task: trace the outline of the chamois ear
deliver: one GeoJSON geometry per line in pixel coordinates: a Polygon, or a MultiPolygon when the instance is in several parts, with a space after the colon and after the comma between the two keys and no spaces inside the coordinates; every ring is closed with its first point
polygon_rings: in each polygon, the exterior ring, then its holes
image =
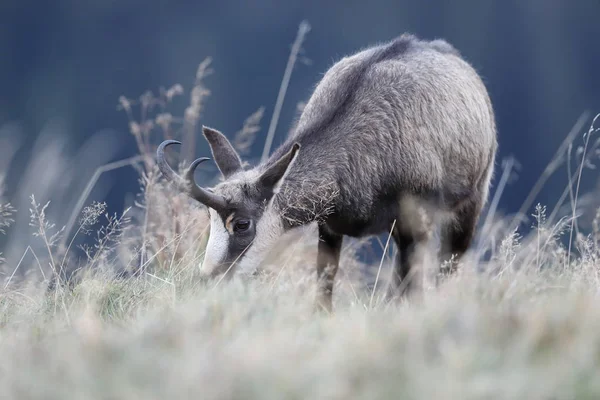
{"type": "Polygon", "coordinates": [[[278,191],[291,164],[295,158],[300,148],[300,143],[294,143],[291,149],[263,173],[258,180],[259,186],[265,189],[269,189],[274,194],[278,191]]]}
{"type": "Polygon", "coordinates": [[[223,134],[217,130],[204,126],[202,127],[203,133],[210,146],[213,157],[224,178],[226,179],[238,171],[242,170],[242,163],[238,154],[224,134],[223,134]]]}

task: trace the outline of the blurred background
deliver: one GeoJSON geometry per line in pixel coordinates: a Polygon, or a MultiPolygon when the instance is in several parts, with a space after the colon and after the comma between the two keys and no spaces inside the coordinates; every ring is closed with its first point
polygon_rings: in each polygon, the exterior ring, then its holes
{"type": "MultiPolygon", "coordinates": [[[[427,39],[444,38],[451,42],[483,76],[496,111],[500,145],[495,186],[502,173],[502,160],[513,156],[519,166],[500,198],[499,211],[510,213],[517,211],[547,164],[583,113],[588,112],[586,120],[579,127],[582,134],[600,110],[600,52],[598,48],[600,0],[405,1],[311,1],[284,2],[271,0],[239,1],[177,1],[3,0],[0,4],[0,170],[5,178],[5,198],[26,211],[31,193],[42,204],[50,200],[61,205],[49,208],[57,221],[65,221],[93,173],[101,165],[135,155],[138,147],[129,131],[127,115],[116,108],[120,95],[135,99],[146,91],[181,84],[186,91],[169,110],[176,115],[183,115],[198,65],[207,57],[211,57],[213,73],[203,82],[210,91],[199,122],[217,128],[232,138],[249,115],[265,106],[260,130],[246,158],[251,163],[258,161],[290,51],[301,21],[309,21],[311,28],[304,41],[301,57],[295,66],[272,147],[282,143],[296,114],[296,104],[307,99],[320,77],[336,59],[375,43],[389,40],[406,31],[427,39]]],[[[119,212],[139,190],[138,173],[128,166],[102,175],[87,200],[105,200],[110,210],[119,212]]],[[[566,186],[568,173],[566,167],[560,167],[535,199],[551,206],[566,186]]],[[[596,186],[597,171],[585,171],[583,185],[590,190],[596,186]]],[[[209,150],[199,130],[195,156],[208,155],[209,150]]],[[[27,225],[28,212],[18,214],[16,225],[27,225]]],[[[214,164],[203,169],[209,178],[217,175],[214,164]]],[[[11,233],[13,238],[24,232],[18,228],[11,233]]]]}

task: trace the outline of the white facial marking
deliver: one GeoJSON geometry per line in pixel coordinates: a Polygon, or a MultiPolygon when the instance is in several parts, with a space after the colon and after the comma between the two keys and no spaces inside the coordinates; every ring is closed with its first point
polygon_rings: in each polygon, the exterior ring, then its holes
{"type": "Polygon", "coordinates": [[[203,274],[210,275],[214,270],[223,260],[226,256],[229,240],[229,235],[219,214],[214,209],[209,209],[209,213],[211,218],[209,239],[207,244],[205,256],[202,265],[201,270],[203,274]]]}
{"type": "Polygon", "coordinates": [[[276,209],[270,203],[265,210],[261,218],[256,223],[256,233],[253,242],[250,246],[238,260],[235,265],[235,269],[242,274],[250,274],[254,272],[266,258],[270,249],[284,233],[284,228],[280,217],[276,209]]]}
{"type": "Polygon", "coordinates": [[[232,223],[234,216],[234,215],[232,212],[227,218],[225,222],[225,227],[227,231],[231,234],[235,233],[233,231],[233,229],[232,223]]]}

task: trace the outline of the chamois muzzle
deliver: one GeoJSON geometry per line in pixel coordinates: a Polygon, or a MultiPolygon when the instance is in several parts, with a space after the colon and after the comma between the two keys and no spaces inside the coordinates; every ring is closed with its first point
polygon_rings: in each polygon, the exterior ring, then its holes
{"type": "Polygon", "coordinates": [[[185,193],[190,197],[207,206],[216,210],[223,210],[226,206],[226,202],[224,198],[213,193],[197,185],[194,178],[194,173],[197,167],[203,162],[210,159],[205,157],[194,160],[190,165],[185,174],[185,179],[178,175],[170,166],[166,161],[164,152],[167,146],[174,144],[181,144],[181,142],[174,140],[165,140],[157,147],[157,162],[159,169],[169,182],[173,183],[181,192],[185,193]]]}

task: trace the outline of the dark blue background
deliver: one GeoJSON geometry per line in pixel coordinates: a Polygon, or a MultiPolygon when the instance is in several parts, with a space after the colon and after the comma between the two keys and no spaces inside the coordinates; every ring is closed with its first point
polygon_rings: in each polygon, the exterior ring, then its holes
{"type": "MultiPolygon", "coordinates": [[[[290,48],[301,20],[308,20],[312,27],[303,46],[311,65],[296,65],[273,146],[282,142],[294,115],[297,101],[305,100],[324,71],[338,58],[374,43],[385,41],[407,31],[426,38],[442,37],[453,43],[484,77],[497,114],[500,147],[499,160],[511,154],[521,163],[518,179],[511,183],[500,203],[502,210],[515,212],[569,130],[583,111],[600,112],[600,23],[600,4],[598,0],[342,1],[275,1],[263,0],[239,2],[177,1],[5,0],[0,3],[0,126],[17,126],[27,145],[50,123],[58,123],[62,132],[69,134],[70,146],[75,149],[89,136],[103,130],[114,131],[120,148],[111,161],[136,153],[134,139],[128,132],[126,115],[116,109],[118,96],[136,97],[146,90],[179,83],[190,89],[198,63],[211,55],[215,72],[205,83],[212,92],[200,121],[231,135],[240,129],[245,118],[263,104],[267,108],[260,133],[249,159],[254,162],[260,154],[290,48]]],[[[130,168],[103,176],[102,183],[110,185],[106,199],[113,210],[121,209],[125,193],[138,191],[137,174],[130,168]]],[[[538,198],[550,204],[566,183],[566,171],[560,171],[538,198]]],[[[27,162],[27,146],[22,146],[20,158],[10,167],[8,183],[8,195],[19,183],[22,164],[27,162]]],[[[209,150],[203,139],[198,139],[196,154],[205,156],[209,150]]],[[[173,110],[181,116],[188,92],[173,110]]]]}

